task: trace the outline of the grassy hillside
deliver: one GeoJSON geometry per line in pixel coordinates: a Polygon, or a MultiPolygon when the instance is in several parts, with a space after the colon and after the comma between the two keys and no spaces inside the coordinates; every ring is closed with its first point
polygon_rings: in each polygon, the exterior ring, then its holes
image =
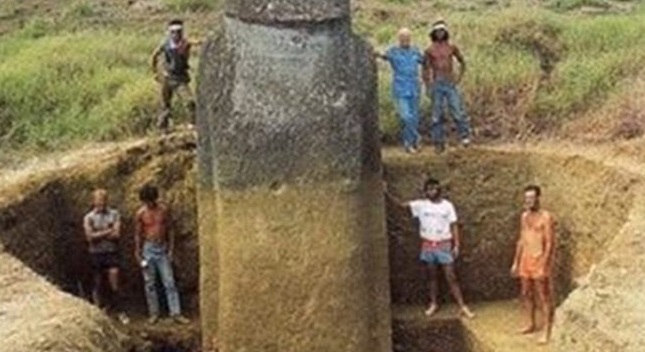
{"type": "MultiPolygon", "coordinates": [[[[510,139],[549,135],[600,140],[639,136],[641,123],[645,121],[643,99],[633,93],[635,86],[641,87],[642,68],[645,57],[645,12],[641,1],[579,0],[514,1],[477,0],[356,0],[354,4],[356,29],[377,47],[384,48],[391,44],[399,26],[413,28],[418,46],[427,45],[427,27],[435,18],[443,17],[450,22],[456,42],[466,55],[469,65],[463,88],[469,111],[481,139],[510,139]]],[[[165,21],[177,15],[187,20],[189,37],[203,37],[217,24],[217,0],[136,0],[113,2],[93,0],[3,0],[0,4],[0,145],[1,150],[69,148],[89,141],[121,139],[146,133],[158,108],[157,85],[149,71],[147,57],[162,37],[165,21]]],[[[390,69],[384,63],[381,67],[380,105],[382,129],[387,140],[396,141],[398,123],[389,94],[390,69]]],[[[425,98],[423,107],[427,110],[429,102],[425,98]]]]}

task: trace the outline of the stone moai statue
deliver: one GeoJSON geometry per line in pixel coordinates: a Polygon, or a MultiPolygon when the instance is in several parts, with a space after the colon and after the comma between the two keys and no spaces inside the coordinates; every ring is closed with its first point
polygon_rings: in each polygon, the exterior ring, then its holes
{"type": "Polygon", "coordinates": [[[198,81],[199,209],[201,280],[201,314],[205,348],[212,348],[216,340],[220,352],[391,352],[388,268],[377,117],[376,69],[370,47],[351,32],[350,0],[230,0],[225,3],[225,15],[219,32],[206,45],[203,51],[198,81]]]}

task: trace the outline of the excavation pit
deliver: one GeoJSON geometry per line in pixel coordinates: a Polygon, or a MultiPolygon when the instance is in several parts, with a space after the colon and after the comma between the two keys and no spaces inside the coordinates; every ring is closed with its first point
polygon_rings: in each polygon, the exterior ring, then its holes
{"type": "MultiPolygon", "coordinates": [[[[507,300],[518,296],[518,284],[509,274],[518,234],[524,186],[538,183],[543,189],[542,206],[554,213],[557,221],[557,249],[555,269],[555,287],[560,303],[573,290],[576,280],[585,276],[593,265],[602,261],[606,248],[621,230],[627,220],[634,197],[632,190],[635,182],[633,176],[576,156],[566,157],[524,152],[511,152],[473,149],[460,151],[437,157],[431,154],[411,157],[397,151],[384,153],[388,183],[395,194],[404,199],[420,198],[422,185],[428,175],[443,181],[446,195],[455,205],[459,214],[462,233],[461,257],[456,266],[465,297],[471,302],[507,300]]],[[[390,240],[391,289],[393,304],[425,304],[427,300],[424,271],[417,258],[420,244],[415,225],[406,210],[388,203],[388,232],[390,240]]]]}
{"type": "MultiPolygon", "coordinates": [[[[639,180],[634,174],[574,155],[510,149],[482,149],[456,150],[438,157],[430,152],[412,156],[391,148],[385,152],[386,178],[391,191],[404,201],[422,197],[422,184],[429,175],[442,181],[446,196],[457,206],[462,232],[461,256],[455,266],[466,301],[476,308],[477,318],[472,322],[460,320],[455,312],[437,319],[424,317],[423,312],[428,303],[428,289],[425,269],[418,259],[420,244],[416,223],[411,218],[408,210],[391,203],[387,203],[391,293],[393,305],[395,346],[407,346],[402,350],[414,352],[451,351],[530,351],[536,346],[516,337],[516,331],[521,323],[519,306],[516,301],[519,291],[518,281],[509,275],[518,234],[524,186],[537,183],[543,190],[543,207],[551,211],[557,219],[557,250],[553,281],[557,306],[566,305],[566,298],[588,279],[592,268],[606,260],[612,252],[607,250],[624,230],[634,204],[639,180]]],[[[453,303],[442,276],[440,285],[442,305],[453,303]]],[[[550,347],[557,351],[556,341],[550,347]]]]}
{"type": "MultiPolygon", "coordinates": [[[[443,310],[431,320],[422,314],[427,301],[427,280],[418,259],[419,241],[415,224],[404,209],[387,203],[394,351],[418,352],[451,351],[473,352],[532,350],[534,344],[513,338],[520,312],[515,300],[518,294],[518,284],[509,274],[518,227],[523,187],[530,182],[542,185],[544,193],[543,203],[557,218],[558,249],[555,282],[560,323],[551,349],[555,350],[581,328],[569,318],[577,314],[598,314],[581,303],[589,301],[588,294],[594,292],[594,278],[603,278],[611,290],[620,291],[619,284],[603,277],[604,264],[626,271],[619,260],[609,255],[632,245],[623,238],[641,239],[633,235],[639,228],[632,219],[641,176],[575,155],[511,149],[478,149],[474,148],[436,156],[428,151],[412,157],[394,149],[385,149],[386,178],[393,192],[403,199],[418,198],[424,178],[431,175],[445,182],[448,197],[455,203],[463,226],[462,256],[456,267],[466,297],[479,316],[472,322],[459,319],[448,295],[442,294],[443,310]]],[[[164,198],[175,212],[178,247],[176,273],[184,307],[194,320],[198,320],[198,249],[196,225],[194,136],[189,134],[145,142],[129,143],[96,155],[86,156],[62,168],[37,174],[3,189],[0,205],[0,240],[3,250],[64,291],[86,299],[89,292],[88,269],[81,225],[82,214],[87,211],[90,192],[96,186],[111,190],[112,201],[124,215],[124,285],[129,306],[138,317],[145,314],[142,280],[132,257],[131,217],[137,205],[136,190],[145,183],[157,183],[163,190],[164,198]]],[[[157,350],[193,351],[201,333],[195,324],[183,337],[164,333],[146,333],[144,328],[126,332],[134,336],[144,334],[157,350]]]]}

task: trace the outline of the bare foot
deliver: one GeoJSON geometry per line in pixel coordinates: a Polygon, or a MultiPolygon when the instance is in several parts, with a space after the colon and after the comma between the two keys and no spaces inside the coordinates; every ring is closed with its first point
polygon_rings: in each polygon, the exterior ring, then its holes
{"type": "Polygon", "coordinates": [[[438,310],[438,306],[436,304],[432,304],[425,312],[425,315],[429,317],[433,316],[436,312],[438,310]]]}
{"type": "Polygon", "coordinates": [[[466,306],[462,306],[461,309],[461,314],[465,316],[466,318],[471,319],[475,318],[475,314],[466,306]]]}
{"type": "Polygon", "coordinates": [[[538,345],[544,345],[548,344],[549,340],[549,335],[547,331],[545,331],[543,335],[542,335],[538,341],[538,345]]]}
{"type": "Polygon", "coordinates": [[[528,326],[518,331],[518,333],[523,335],[530,334],[536,332],[536,328],[535,325],[528,325],[528,326]]]}

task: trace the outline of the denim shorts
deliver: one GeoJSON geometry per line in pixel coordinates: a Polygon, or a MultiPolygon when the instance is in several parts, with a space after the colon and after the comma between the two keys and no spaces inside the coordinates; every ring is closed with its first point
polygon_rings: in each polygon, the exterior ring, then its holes
{"type": "Polygon", "coordinates": [[[454,261],[452,250],[452,246],[449,242],[444,244],[441,244],[433,248],[423,248],[420,255],[420,260],[425,263],[431,265],[445,265],[452,264],[454,261]]]}

